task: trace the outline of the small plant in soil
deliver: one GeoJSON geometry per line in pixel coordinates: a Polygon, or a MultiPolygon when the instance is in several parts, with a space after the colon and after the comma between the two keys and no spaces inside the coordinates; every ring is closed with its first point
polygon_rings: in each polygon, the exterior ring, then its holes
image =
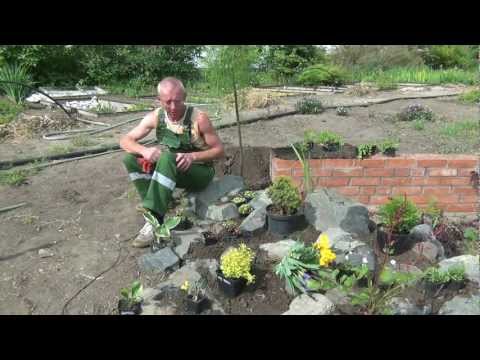
{"type": "Polygon", "coordinates": [[[242,204],[243,204],[247,201],[246,200],[243,196],[238,196],[234,197],[231,201],[232,202],[236,205],[239,206],[242,204]]]}
{"type": "Polygon", "coordinates": [[[376,151],[377,147],[375,144],[369,143],[365,143],[367,144],[360,144],[357,148],[358,153],[357,157],[360,159],[368,158],[369,157],[373,155],[376,151]]]}
{"type": "Polygon", "coordinates": [[[385,204],[379,207],[378,215],[380,220],[379,226],[387,231],[379,229],[377,233],[378,235],[377,239],[381,250],[390,254],[396,253],[400,253],[407,250],[410,244],[409,231],[415,226],[420,223],[420,213],[416,205],[405,197],[396,197],[391,199],[385,204]]]}
{"type": "Polygon", "coordinates": [[[322,146],[326,151],[337,151],[344,143],[342,136],[333,132],[327,131],[323,131],[318,133],[315,139],[315,144],[322,146]]]}
{"type": "Polygon", "coordinates": [[[295,186],[290,178],[282,176],[277,178],[267,190],[267,194],[272,201],[273,205],[271,208],[271,210],[282,215],[292,215],[296,213],[300,207],[302,203],[301,197],[299,191],[295,186]]]}
{"type": "Polygon", "coordinates": [[[389,139],[384,140],[384,141],[377,144],[377,148],[382,154],[386,155],[393,156],[398,148],[398,143],[393,140],[389,139]]]}
{"type": "Polygon", "coordinates": [[[465,229],[463,234],[464,238],[464,249],[465,253],[473,255],[478,255],[479,253],[479,247],[480,243],[479,236],[479,231],[474,228],[470,227],[465,229]]]}
{"type": "Polygon", "coordinates": [[[181,218],[179,224],[175,227],[179,230],[186,230],[190,229],[193,225],[193,223],[188,214],[185,208],[181,207],[177,209],[175,213],[175,217],[181,218]]]}
{"type": "Polygon", "coordinates": [[[254,210],[252,206],[248,204],[243,204],[238,208],[239,213],[243,216],[247,216],[254,210]]]}
{"type": "Polygon", "coordinates": [[[143,288],[142,284],[138,281],[134,281],[131,287],[121,289],[121,298],[119,301],[118,307],[120,315],[139,315],[141,312],[141,305],[143,301],[142,297],[143,293],[143,288]]]}
{"type": "Polygon", "coordinates": [[[417,103],[410,105],[399,113],[398,118],[402,121],[414,121],[416,120],[431,121],[434,119],[434,115],[431,109],[424,105],[417,103]]]}
{"type": "Polygon", "coordinates": [[[438,205],[437,201],[433,198],[431,199],[430,199],[427,206],[423,211],[422,218],[423,216],[423,223],[428,222],[431,226],[433,230],[434,230],[441,221],[443,215],[443,211],[438,207],[438,205]]]}
{"type": "Polygon", "coordinates": [[[255,255],[252,249],[241,243],[238,247],[231,248],[222,255],[220,261],[220,269],[216,272],[220,287],[225,294],[231,297],[234,297],[240,293],[245,285],[253,283],[255,280],[255,275],[252,274],[252,268],[255,255]]]}
{"type": "Polygon", "coordinates": [[[348,111],[346,107],[340,106],[336,108],[336,112],[338,116],[348,116],[348,111]]]}
{"type": "Polygon", "coordinates": [[[302,199],[304,199],[312,190],[313,185],[312,184],[311,174],[310,161],[309,163],[310,157],[310,148],[309,143],[305,146],[305,142],[304,144],[297,145],[297,147],[293,144],[290,144],[295,153],[302,166],[303,172],[303,184],[302,199]]]}
{"type": "Polygon", "coordinates": [[[177,216],[166,218],[161,225],[156,217],[147,210],[143,210],[143,214],[146,220],[152,225],[154,234],[155,235],[154,240],[152,243],[152,252],[155,252],[164,247],[168,245],[171,240],[171,230],[175,228],[180,222],[181,218],[177,216]]]}
{"type": "Polygon", "coordinates": [[[295,105],[295,109],[301,114],[315,114],[322,113],[324,110],[323,106],[320,100],[313,98],[306,98],[299,100],[295,105]]]}
{"type": "Polygon", "coordinates": [[[443,271],[437,268],[433,267],[428,268],[423,274],[423,279],[425,288],[427,292],[434,298],[438,295],[441,290],[447,287],[457,290],[465,286],[466,279],[465,278],[465,270],[463,266],[459,266],[457,267],[452,267],[447,270],[443,271]]]}
{"type": "Polygon", "coordinates": [[[185,291],[186,295],[186,305],[187,311],[197,314],[201,313],[205,308],[208,300],[206,297],[206,290],[207,284],[206,279],[202,278],[192,283],[191,285],[189,281],[185,281],[181,287],[181,290],[185,291]]]}
{"type": "Polygon", "coordinates": [[[256,197],[256,193],[254,191],[250,191],[248,190],[244,192],[243,192],[242,196],[247,200],[249,201],[255,198],[256,197]]]}
{"type": "Polygon", "coordinates": [[[228,220],[221,223],[223,229],[222,232],[225,240],[226,239],[234,239],[238,238],[241,234],[237,223],[233,220],[228,220]]]}

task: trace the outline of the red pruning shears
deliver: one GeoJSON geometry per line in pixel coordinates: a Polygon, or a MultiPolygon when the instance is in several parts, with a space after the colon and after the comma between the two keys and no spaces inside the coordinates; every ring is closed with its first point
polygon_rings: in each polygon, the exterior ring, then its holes
{"type": "Polygon", "coordinates": [[[145,173],[152,174],[154,170],[154,163],[151,162],[142,157],[138,157],[140,158],[137,158],[137,163],[142,167],[142,171],[145,173]]]}

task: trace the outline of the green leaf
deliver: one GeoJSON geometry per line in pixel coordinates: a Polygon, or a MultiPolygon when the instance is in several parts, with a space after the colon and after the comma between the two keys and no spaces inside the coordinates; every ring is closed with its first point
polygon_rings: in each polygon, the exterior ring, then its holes
{"type": "Polygon", "coordinates": [[[135,281],[132,285],[132,297],[133,299],[137,299],[137,298],[141,297],[142,291],[143,293],[143,288],[142,284],[138,281],[135,281]]]}
{"type": "Polygon", "coordinates": [[[120,292],[122,297],[128,300],[130,297],[130,293],[129,289],[125,288],[122,288],[120,292]]]}
{"type": "Polygon", "coordinates": [[[165,227],[166,227],[170,230],[176,227],[181,221],[181,217],[174,216],[176,217],[171,217],[167,219],[164,223],[165,227]]]}

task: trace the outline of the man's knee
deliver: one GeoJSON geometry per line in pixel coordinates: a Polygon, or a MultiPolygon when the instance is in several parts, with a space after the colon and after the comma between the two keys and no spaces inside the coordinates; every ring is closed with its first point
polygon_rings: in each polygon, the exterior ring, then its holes
{"type": "Polygon", "coordinates": [[[157,164],[163,164],[161,165],[168,164],[175,164],[176,166],[176,153],[173,153],[169,151],[165,151],[164,153],[163,151],[157,162],[157,164]]]}

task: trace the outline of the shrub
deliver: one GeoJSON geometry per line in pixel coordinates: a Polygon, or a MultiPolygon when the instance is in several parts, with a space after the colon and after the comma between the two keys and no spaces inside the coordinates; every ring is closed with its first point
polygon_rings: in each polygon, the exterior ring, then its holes
{"type": "Polygon", "coordinates": [[[431,109],[424,105],[417,103],[410,105],[401,111],[398,116],[399,120],[404,121],[411,121],[418,120],[431,121],[434,119],[434,115],[431,109]]]}
{"type": "Polygon", "coordinates": [[[425,64],[435,69],[449,68],[456,67],[466,69],[475,67],[476,63],[476,57],[478,53],[478,47],[455,45],[434,45],[426,48],[423,52],[423,57],[425,64]]]}
{"type": "Polygon", "coordinates": [[[298,190],[293,183],[291,179],[283,176],[279,176],[267,190],[267,194],[270,198],[274,206],[280,211],[282,215],[291,215],[295,213],[300,208],[301,204],[301,198],[300,194],[298,190]]]}
{"type": "Polygon", "coordinates": [[[392,199],[385,204],[379,207],[378,214],[381,223],[387,227],[387,229],[391,229],[393,233],[409,233],[410,230],[420,222],[420,213],[415,204],[411,201],[404,197],[399,196],[392,199]]]}
{"type": "Polygon", "coordinates": [[[32,80],[31,76],[27,70],[25,66],[14,64],[6,64],[0,68],[0,89],[6,94],[8,98],[16,104],[22,104],[24,100],[32,90],[29,87],[20,85],[23,84],[30,85],[32,84],[32,80]],[[7,83],[9,82],[15,82],[19,84],[7,83]]]}
{"type": "Polygon", "coordinates": [[[301,114],[315,114],[322,113],[324,110],[323,106],[320,100],[313,98],[304,98],[300,100],[295,104],[295,109],[301,114]]]}
{"type": "Polygon", "coordinates": [[[475,89],[468,92],[464,93],[459,96],[459,100],[468,103],[480,103],[480,89],[475,89]]]}
{"type": "Polygon", "coordinates": [[[339,86],[345,83],[347,79],[346,72],[341,67],[333,65],[322,64],[318,64],[309,67],[304,70],[298,77],[297,82],[302,85],[311,86],[323,85],[330,86],[339,86]]]}
{"type": "Polygon", "coordinates": [[[23,109],[23,105],[18,105],[13,103],[8,100],[4,99],[0,99],[0,125],[5,124],[6,124],[12,121],[21,113],[23,109]]]}
{"type": "Polygon", "coordinates": [[[362,159],[369,157],[374,154],[374,153],[376,149],[376,145],[371,143],[367,143],[365,144],[360,144],[357,148],[358,154],[357,158],[362,159]]]}
{"type": "Polygon", "coordinates": [[[242,278],[246,279],[248,284],[253,283],[255,279],[255,275],[251,274],[251,270],[254,258],[254,252],[244,244],[242,244],[237,248],[232,248],[228,250],[225,254],[221,256],[220,267],[222,272],[225,277],[237,279],[242,278]]]}

